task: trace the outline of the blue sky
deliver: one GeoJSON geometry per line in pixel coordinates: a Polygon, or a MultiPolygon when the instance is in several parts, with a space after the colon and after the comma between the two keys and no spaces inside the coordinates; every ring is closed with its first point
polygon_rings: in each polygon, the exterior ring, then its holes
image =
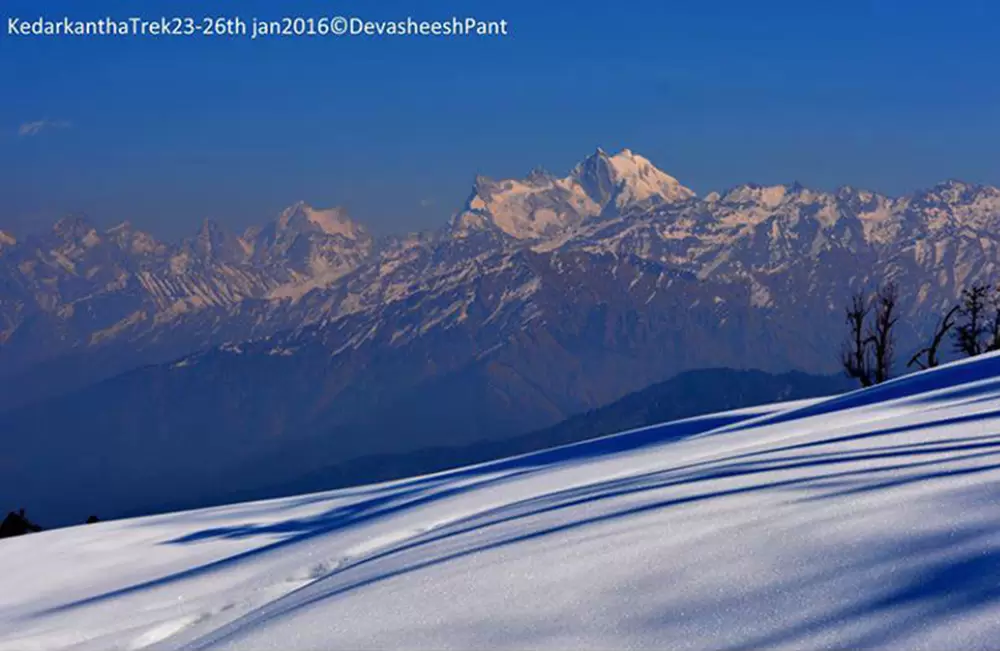
{"type": "Polygon", "coordinates": [[[33,229],[70,212],[83,212],[105,225],[128,219],[164,238],[182,237],[207,216],[237,228],[263,221],[299,198],[320,206],[341,204],[378,232],[416,230],[441,225],[464,200],[475,174],[520,177],[538,164],[561,174],[599,145],[610,151],[629,146],[700,193],[744,182],[800,182],[825,189],[848,184],[898,194],[951,177],[1000,185],[1000,7],[984,1],[731,2],[722,0],[637,2],[381,2],[176,0],[168,2],[6,0],[0,7],[0,88],[0,228],[33,229]],[[359,16],[368,19],[447,19],[453,15],[508,20],[511,35],[498,38],[323,38],[274,40],[17,38],[6,35],[6,18],[136,16],[162,15],[359,16]]]}

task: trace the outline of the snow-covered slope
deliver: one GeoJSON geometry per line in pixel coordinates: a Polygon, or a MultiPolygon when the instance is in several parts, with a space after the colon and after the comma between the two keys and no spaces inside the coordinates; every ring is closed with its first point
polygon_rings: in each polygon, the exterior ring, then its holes
{"type": "Polygon", "coordinates": [[[991,648],[1000,635],[1000,356],[992,354],[842,396],[696,418],[437,475],[326,493],[53,531],[0,542],[0,649],[222,648],[227,649],[398,648],[864,648],[991,648]]]}

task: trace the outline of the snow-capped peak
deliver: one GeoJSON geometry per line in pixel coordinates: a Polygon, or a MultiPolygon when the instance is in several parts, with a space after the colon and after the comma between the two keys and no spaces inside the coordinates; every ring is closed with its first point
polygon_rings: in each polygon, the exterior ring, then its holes
{"type": "Polygon", "coordinates": [[[59,219],[54,225],[52,229],[53,233],[65,239],[78,239],[86,237],[96,230],[93,224],[85,217],[78,215],[74,215],[59,219]]]}
{"type": "Polygon", "coordinates": [[[623,150],[607,159],[613,172],[613,180],[622,187],[615,202],[621,207],[629,203],[655,199],[668,202],[684,200],[693,197],[695,193],[681,184],[678,180],[655,167],[649,160],[627,149],[623,150]]]}
{"type": "Polygon", "coordinates": [[[279,216],[277,222],[278,229],[283,230],[310,225],[329,235],[339,235],[348,239],[355,240],[364,235],[364,229],[350,218],[343,207],[335,207],[327,209],[316,209],[303,201],[299,201],[283,211],[279,216]]]}
{"type": "Polygon", "coordinates": [[[725,202],[738,204],[749,203],[758,204],[768,208],[773,208],[779,205],[787,196],[796,190],[793,186],[782,185],[764,186],[756,184],[743,184],[726,191],[722,198],[725,202]]]}
{"type": "Polygon", "coordinates": [[[611,159],[603,149],[597,148],[596,152],[580,162],[572,171],[569,178],[579,184],[589,197],[598,204],[606,204],[616,189],[619,179],[611,159]]]}
{"type": "Polygon", "coordinates": [[[925,204],[952,205],[962,203],[972,203],[986,199],[996,199],[1000,194],[1000,190],[994,187],[965,182],[955,179],[951,179],[946,181],[939,183],[928,189],[919,193],[915,196],[916,200],[925,204]]]}
{"type": "Polygon", "coordinates": [[[185,243],[203,260],[216,260],[220,262],[235,262],[243,260],[252,250],[251,245],[243,239],[214,220],[205,218],[196,236],[185,243]]]}
{"type": "Polygon", "coordinates": [[[0,247],[7,246],[12,246],[16,244],[17,240],[13,235],[1,230],[0,231],[0,247]]]}
{"type": "Polygon", "coordinates": [[[583,221],[596,217],[622,214],[626,208],[637,204],[648,205],[681,201],[694,196],[694,192],[654,166],[649,160],[626,149],[612,156],[599,147],[593,154],[575,166],[568,176],[560,179],[538,168],[523,180],[508,179],[496,181],[478,175],[466,205],[453,222],[453,231],[460,236],[469,231],[496,228],[515,238],[538,240],[560,235],[583,221]]]}

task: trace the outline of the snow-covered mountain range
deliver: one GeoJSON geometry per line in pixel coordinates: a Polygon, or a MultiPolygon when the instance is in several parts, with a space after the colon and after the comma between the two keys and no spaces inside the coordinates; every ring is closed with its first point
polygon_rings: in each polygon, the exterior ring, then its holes
{"type": "Polygon", "coordinates": [[[893,197],[847,187],[824,193],[793,184],[768,187],[745,185],[700,197],[629,149],[612,156],[599,149],[562,178],[537,169],[524,179],[495,181],[479,177],[465,206],[439,232],[375,239],[341,209],[319,210],[298,202],[268,224],[237,235],[208,220],[196,235],[178,244],[164,243],[126,223],[103,231],[81,218],[62,219],[49,232],[19,240],[0,233],[0,379],[9,382],[0,405],[17,404],[148,363],[165,362],[212,346],[289,333],[272,347],[289,352],[308,332],[330,344],[332,355],[374,344],[387,350],[422,345],[455,329],[475,339],[475,355],[502,347],[527,330],[595,327],[593,347],[618,327],[638,342],[640,323],[659,321],[687,349],[692,319],[714,329],[760,323],[752,339],[733,341],[732,351],[714,354],[715,344],[638,379],[653,381],[685,368],[715,364],[831,370],[835,356],[828,351],[847,289],[891,277],[905,286],[908,310],[917,331],[971,280],[993,278],[998,262],[1000,189],[950,181],[909,196],[893,197]],[[617,315],[618,324],[592,322],[599,307],[617,315]],[[566,318],[578,304],[589,311],[566,318]]]}
{"type": "Polygon", "coordinates": [[[236,436],[261,455],[246,464],[267,463],[275,476],[294,476],[358,457],[473,444],[536,431],[687,370],[714,367],[835,372],[843,329],[843,306],[850,289],[892,279],[903,289],[899,355],[912,350],[967,282],[996,279],[1000,240],[1000,189],[950,181],[902,198],[846,187],[827,193],[802,187],[745,185],[699,197],[643,158],[627,150],[613,156],[598,150],[562,178],[538,170],[523,180],[478,180],[465,206],[440,231],[376,239],[340,209],[318,210],[299,202],[267,224],[238,235],[207,221],[194,237],[169,245],[126,224],[102,231],[80,218],[60,220],[51,231],[16,241],[3,235],[0,264],[0,426],[12,437],[31,437],[33,432],[76,432],[94,448],[128,449],[153,414],[164,440],[213,440],[224,455],[236,436]]]}
{"type": "MultiPolygon", "coordinates": [[[[0,254],[0,429],[6,436],[0,463],[30,475],[46,472],[39,447],[69,451],[76,469],[97,476],[185,472],[188,504],[218,501],[217,485],[262,490],[274,483],[323,472],[357,460],[490,443],[537,431],[692,369],[717,367],[835,373],[844,331],[842,308],[851,289],[892,279],[902,288],[899,355],[907,355],[969,281],[996,279],[1000,239],[1000,189],[951,181],[903,198],[850,188],[825,193],[800,186],[743,186],[699,197],[632,151],[611,155],[598,150],[562,178],[538,170],[524,180],[477,181],[465,207],[437,232],[375,238],[340,209],[318,210],[299,202],[267,224],[238,235],[207,221],[194,237],[168,245],[126,224],[103,231],[81,219],[62,219],[51,231],[16,242],[4,235],[0,254]]],[[[132,508],[156,510],[152,496],[132,508]]]]}
{"type": "Polygon", "coordinates": [[[313,648],[556,649],[579,648],[684,649],[994,649],[1000,636],[997,608],[1000,559],[1000,515],[996,508],[1000,478],[1000,354],[992,354],[840,396],[733,411],[649,427],[574,445],[400,481],[254,503],[80,526],[1,541],[0,649],[262,649],[313,648]]]}

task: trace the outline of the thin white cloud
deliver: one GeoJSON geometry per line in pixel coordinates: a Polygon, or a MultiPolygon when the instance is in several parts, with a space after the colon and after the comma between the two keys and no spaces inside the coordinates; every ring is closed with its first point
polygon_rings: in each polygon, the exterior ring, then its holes
{"type": "Polygon", "coordinates": [[[18,130],[19,137],[30,137],[35,136],[46,130],[55,129],[64,129],[72,126],[70,122],[65,120],[56,120],[42,119],[21,124],[18,130]]]}

